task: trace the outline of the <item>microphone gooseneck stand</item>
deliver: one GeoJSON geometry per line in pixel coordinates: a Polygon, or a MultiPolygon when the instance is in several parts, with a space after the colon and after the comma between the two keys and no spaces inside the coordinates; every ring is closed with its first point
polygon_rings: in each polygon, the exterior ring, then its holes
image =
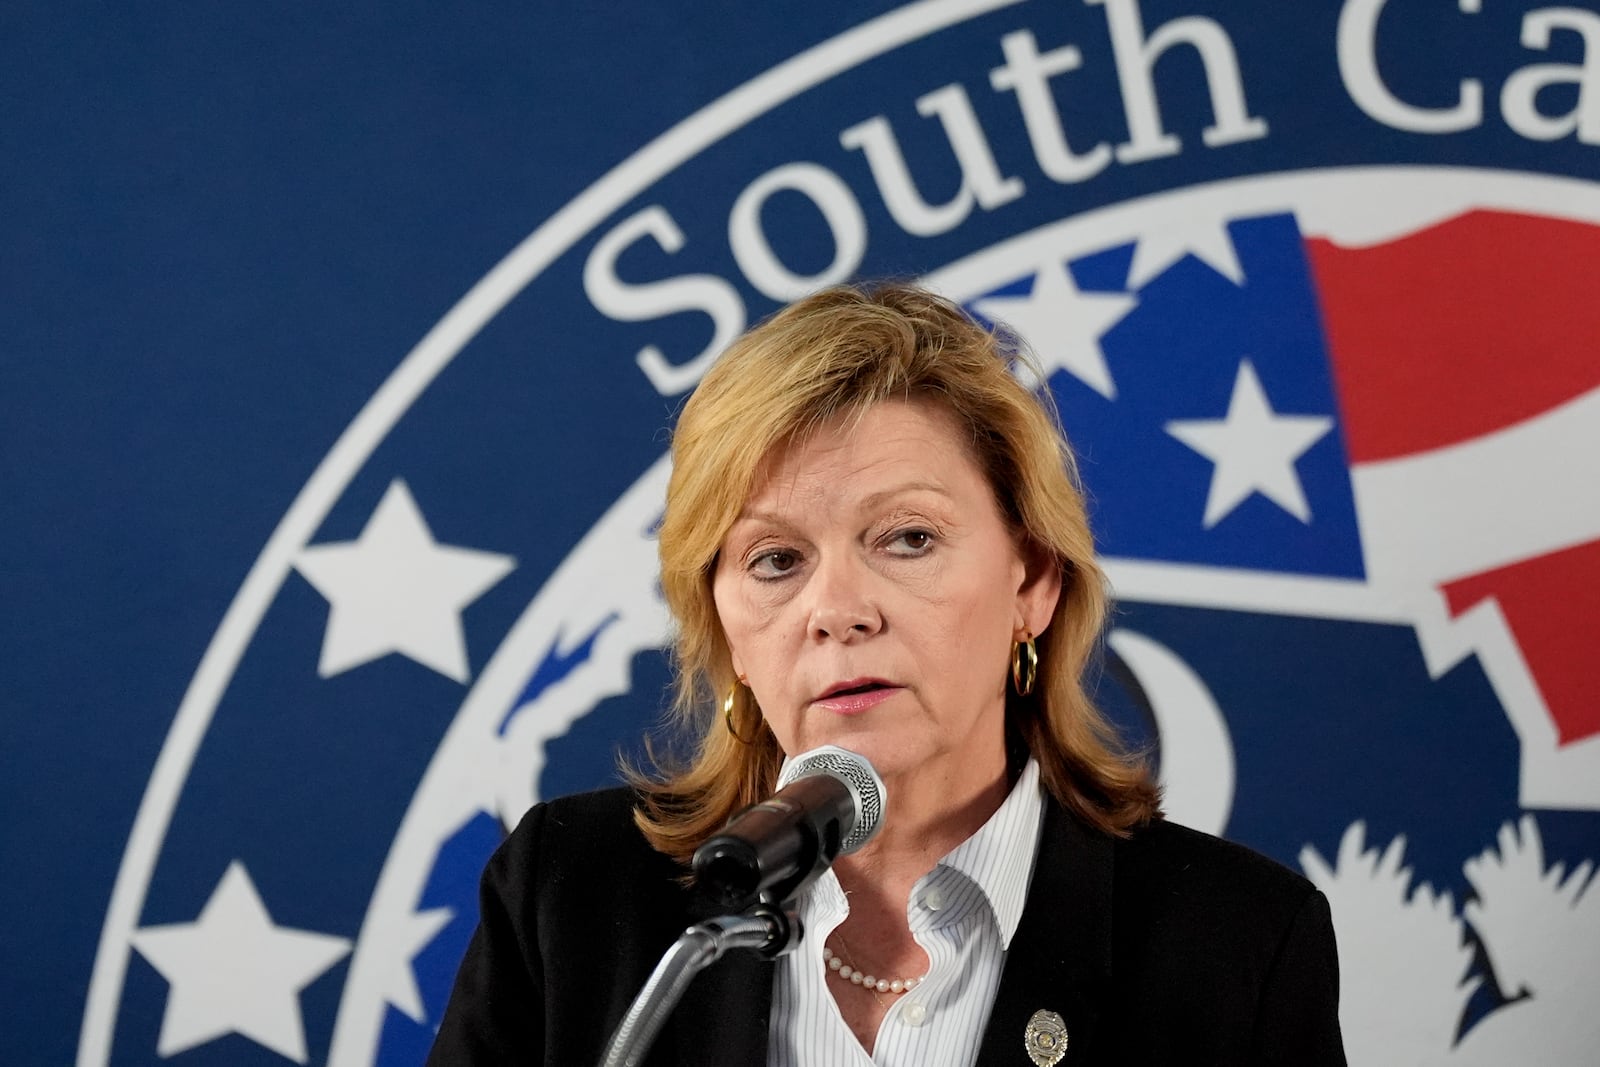
{"type": "Polygon", "coordinates": [[[613,1035],[601,1067],[639,1067],[660,1030],[694,978],[731,949],[753,949],[770,960],[791,950],[800,942],[801,930],[797,913],[768,903],[758,903],[741,914],[718,917],[687,928],[662,958],[613,1035]]]}
{"type": "Polygon", "coordinates": [[[823,746],[793,758],[780,775],[776,795],[745,809],[695,851],[691,861],[698,887],[732,913],[689,927],[663,956],[611,1039],[600,1067],[638,1067],[693,979],[731,949],[753,950],[769,960],[792,951],[804,935],[797,912],[789,902],[840,855],[857,850],[877,832],[885,805],[883,783],[864,756],[833,746],[823,746]]]}

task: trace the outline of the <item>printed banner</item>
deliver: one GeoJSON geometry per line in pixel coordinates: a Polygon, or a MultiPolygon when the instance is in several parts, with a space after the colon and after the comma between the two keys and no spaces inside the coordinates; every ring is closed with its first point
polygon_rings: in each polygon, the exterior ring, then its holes
{"type": "Polygon", "coordinates": [[[1340,945],[1344,1034],[1352,1065],[1591,1063],[1600,1042],[1600,896],[1591,887],[1600,831],[1600,268],[1600,10],[1487,0],[1358,0],[1295,4],[1190,0],[926,0],[904,5],[333,14],[19,14],[13,234],[5,360],[9,718],[21,725],[6,778],[7,1063],[419,1065],[476,918],[476,875],[509,826],[538,800],[608,784],[664,710],[670,623],[656,588],[656,543],[672,416],[729,340],[787,302],[836,281],[915,277],[1028,342],[1078,454],[1116,604],[1097,698],[1159,765],[1171,819],[1245,843],[1304,873],[1330,897],[1340,945]]]}

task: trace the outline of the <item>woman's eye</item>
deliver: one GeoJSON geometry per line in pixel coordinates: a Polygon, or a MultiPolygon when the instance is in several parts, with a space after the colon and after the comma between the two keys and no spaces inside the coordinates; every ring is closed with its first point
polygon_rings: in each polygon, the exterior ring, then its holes
{"type": "Polygon", "coordinates": [[[934,535],[926,530],[918,529],[911,529],[898,532],[889,541],[890,549],[900,555],[911,556],[921,555],[931,548],[934,541],[934,535]]]}
{"type": "Polygon", "coordinates": [[[754,557],[748,568],[756,577],[769,579],[781,577],[792,571],[799,561],[798,555],[790,550],[771,550],[754,557]]]}

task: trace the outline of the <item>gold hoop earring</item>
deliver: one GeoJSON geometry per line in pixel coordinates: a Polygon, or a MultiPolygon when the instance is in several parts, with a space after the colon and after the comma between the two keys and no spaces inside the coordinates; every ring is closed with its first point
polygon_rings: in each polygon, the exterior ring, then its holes
{"type": "Polygon", "coordinates": [[[1013,684],[1018,696],[1025,697],[1030,695],[1036,683],[1039,659],[1034,639],[1031,633],[1025,632],[1024,639],[1013,643],[1011,662],[1011,673],[1013,684]]]}
{"type": "Polygon", "coordinates": [[[740,687],[737,683],[729,690],[723,704],[725,726],[728,732],[737,742],[746,745],[753,744],[754,738],[747,739],[739,735],[734,726],[732,717],[738,691],[740,687]]]}

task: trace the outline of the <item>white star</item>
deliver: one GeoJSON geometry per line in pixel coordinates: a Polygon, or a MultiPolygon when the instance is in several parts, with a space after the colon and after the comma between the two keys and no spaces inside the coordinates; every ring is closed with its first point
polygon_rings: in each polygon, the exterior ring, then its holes
{"type": "Polygon", "coordinates": [[[319,664],[319,675],[327,678],[396,651],[460,683],[470,675],[460,612],[516,566],[513,557],[436,543],[404,481],[394,480],[357,541],[306,547],[295,567],[330,603],[330,612],[319,664]]]}
{"type": "Polygon", "coordinates": [[[1058,368],[1067,371],[1108,399],[1114,399],[1116,390],[1100,345],[1100,337],[1137,305],[1137,298],[1124,293],[1081,293],[1064,264],[1055,260],[1039,271],[1029,296],[995,296],[973,302],[973,309],[992,321],[1002,321],[1013,327],[1041,361],[1046,377],[1058,368]]]}
{"type": "Polygon", "coordinates": [[[381,969],[385,983],[382,989],[383,998],[418,1024],[426,1021],[426,1014],[411,961],[454,917],[454,909],[441,908],[409,914],[385,932],[380,949],[391,958],[381,969]]]}
{"type": "Polygon", "coordinates": [[[1214,420],[1179,420],[1166,423],[1166,432],[1215,463],[1204,515],[1204,528],[1212,528],[1257,490],[1304,523],[1310,523],[1311,512],[1294,465],[1301,455],[1333,428],[1331,417],[1278,415],[1272,410],[1250,360],[1242,360],[1237,374],[1226,418],[1214,420]]]}
{"type": "Polygon", "coordinates": [[[1128,274],[1127,289],[1137,290],[1188,254],[1192,254],[1237,285],[1244,285],[1245,274],[1224,221],[1202,218],[1168,219],[1152,225],[1147,233],[1139,239],[1128,274]]]}
{"type": "Polygon", "coordinates": [[[349,953],[349,940],[274,925],[242,863],[233,861],[195,922],[146,927],[133,935],[132,944],[171,984],[158,1041],[157,1054],[166,1058],[234,1032],[301,1064],[308,1058],[298,993],[349,953]]]}

